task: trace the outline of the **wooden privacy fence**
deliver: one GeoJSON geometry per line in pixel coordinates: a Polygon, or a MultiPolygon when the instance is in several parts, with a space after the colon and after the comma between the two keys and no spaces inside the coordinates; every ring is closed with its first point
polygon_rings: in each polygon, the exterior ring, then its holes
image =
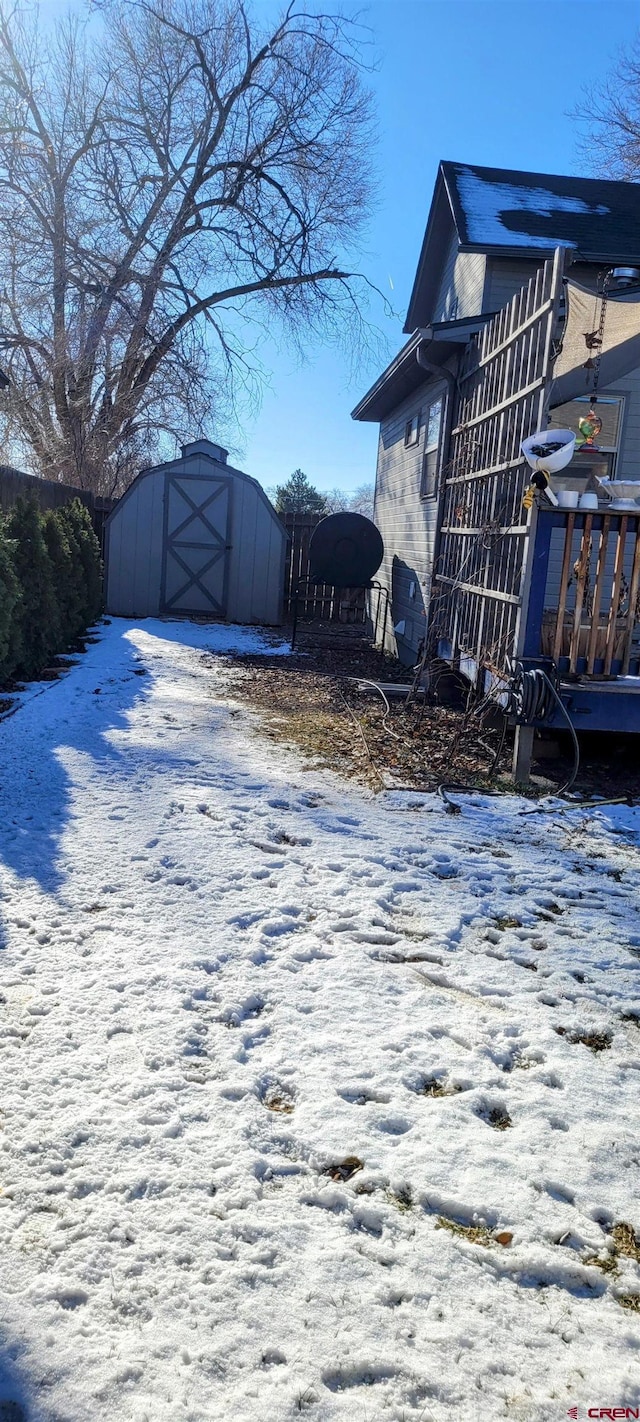
{"type": "Polygon", "coordinates": [[[522,608],[530,561],[529,519],[521,503],[530,473],[520,450],[522,440],[545,424],[545,405],[552,353],[552,340],[562,288],[563,252],[559,251],[469,343],[461,360],[449,462],[444,477],[441,520],[429,614],[430,640],[440,655],[457,660],[473,680],[482,666],[503,668],[505,658],[519,652],[522,608]]]}
{"type": "Polygon", "coordinates": [[[309,547],[312,533],[325,515],[298,514],[286,513],[280,516],[289,536],[289,542],[285,567],[284,616],[293,616],[296,587],[300,583],[300,594],[298,602],[298,617],[302,620],[344,621],[363,624],[367,621],[366,591],[362,589],[341,589],[329,584],[311,584],[310,578],[309,547]]]}
{"type": "Polygon", "coordinates": [[[42,509],[57,508],[75,498],[79,498],[87,507],[91,515],[96,534],[102,543],[103,526],[107,516],[115,504],[116,500],[95,496],[92,492],[54,481],[44,479],[5,465],[0,465],[0,510],[7,513],[20,497],[34,497],[42,509]]]}

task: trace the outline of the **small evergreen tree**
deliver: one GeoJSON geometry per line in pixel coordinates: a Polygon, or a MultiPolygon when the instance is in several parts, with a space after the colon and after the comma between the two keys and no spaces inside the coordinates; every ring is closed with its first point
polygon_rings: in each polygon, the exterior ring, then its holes
{"type": "Polygon", "coordinates": [[[80,631],[95,622],[102,612],[102,567],[99,543],[94,531],[90,515],[86,506],[81,500],[74,498],[59,511],[64,517],[64,528],[71,547],[72,554],[78,558],[83,582],[80,631]]]}
{"type": "Polygon", "coordinates": [[[19,674],[27,678],[36,677],[47,665],[56,648],[56,630],[59,617],[53,581],[53,571],[44,536],[44,521],[38,505],[33,498],[19,498],[8,519],[8,535],[15,543],[13,562],[21,590],[21,600],[18,606],[19,652],[17,667],[19,674]]]}
{"type": "Polygon", "coordinates": [[[9,681],[18,663],[20,654],[19,633],[19,608],[21,596],[21,589],[14,565],[14,548],[8,537],[5,520],[0,519],[0,683],[9,681]]]}
{"type": "Polygon", "coordinates": [[[326,504],[324,496],[313,486],[301,469],[296,469],[285,484],[276,487],[275,494],[275,508],[278,513],[317,513],[322,514],[326,512],[326,504]]]}
{"type": "Polygon", "coordinates": [[[64,538],[70,550],[70,571],[67,595],[69,615],[70,640],[72,644],[78,640],[88,624],[87,606],[88,602],[86,580],[81,547],[72,518],[69,512],[69,503],[56,509],[56,515],[64,538]]]}
{"type": "Polygon", "coordinates": [[[58,651],[66,650],[77,638],[83,630],[83,616],[85,596],[84,586],[85,582],[81,559],[80,549],[74,539],[72,544],[62,509],[50,509],[44,516],[44,536],[51,563],[57,602],[57,613],[55,629],[55,644],[58,651]]]}

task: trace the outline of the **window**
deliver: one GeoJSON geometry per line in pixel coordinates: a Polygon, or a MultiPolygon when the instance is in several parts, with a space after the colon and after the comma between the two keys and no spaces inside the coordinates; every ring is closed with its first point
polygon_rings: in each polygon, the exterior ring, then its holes
{"type": "Polygon", "coordinates": [[[421,412],[419,412],[406,422],[405,428],[404,443],[405,447],[415,446],[419,443],[420,429],[420,424],[421,412]]]}
{"type": "Polygon", "coordinates": [[[425,425],[425,448],[423,458],[421,485],[421,497],[434,497],[438,491],[442,425],[444,401],[444,397],[440,394],[429,406],[426,414],[425,425]]]}
{"type": "MultiPolygon", "coordinates": [[[[598,477],[614,477],[616,460],[620,442],[624,401],[622,397],[599,396],[595,407],[602,424],[602,430],[595,440],[595,448],[591,451],[576,446],[576,455],[564,475],[575,477],[582,473],[587,476],[593,473],[598,477]]],[[[586,414],[590,405],[589,396],[581,396],[552,410],[550,418],[550,428],[567,428],[578,433],[579,422],[586,414]]]]}

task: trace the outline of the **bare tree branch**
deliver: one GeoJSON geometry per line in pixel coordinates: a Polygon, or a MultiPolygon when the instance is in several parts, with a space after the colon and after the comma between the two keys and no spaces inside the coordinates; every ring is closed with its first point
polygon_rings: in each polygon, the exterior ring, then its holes
{"type": "Polygon", "coordinates": [[[104,491],[126,487],[140,458],[149,459],[166,433],[182,439],[264,376],[242,331],[284,331],[300,346],[354,329],[362,345],[364,284],[345,255],[356,247],[372,194],[370,101],[362,83],[359,34],[343,16],[309,13],[293,0],[270,31],[235,0],[106,0],[88,26],[67,17],[44,42],[26,9],[0,2],[0,352],[13,384],[6,427],[41,473],[104,491]]]}
{"type": "Polygon", "coordinates": [[[598,84],[585,88],[583,100],[572,115],[583,126],[583,135],[579,146],[590,173],[594,176],[603,171],[609,178],[640,181],[640,32],[625,51],[621,51],[611,73],[598,84]]]}

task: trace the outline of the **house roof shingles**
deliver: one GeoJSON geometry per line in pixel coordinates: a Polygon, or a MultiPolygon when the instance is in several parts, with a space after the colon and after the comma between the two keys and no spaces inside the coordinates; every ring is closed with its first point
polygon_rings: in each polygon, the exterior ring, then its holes
{"type": "Polygon", "coordinates": [[[442,162],[441,170],[451,203],[461,247],[488,249],[552,249],[559,245],[574,248],[585,259],[640,260],[640,185],[625,182],[482,167],[455,162],[442,162]]]}
{"type": "Polygon", "coordinates": [[[560,245],[571,249],[576,260],[613,265],[640,266],[640,183],[502,169],[450,161],[441,161],[404,329],[412,338],[357,406],[352,415],[357,419],[380,419],[393,399],[402,400],[411,382],[416,383],[414,332],[430,325],[437,289],[451,237],[455,232],[459,250],[540,259],[560,245]]]}
{"type": "Polygon", "coordinates": [[[570,248],[577,259],[611,265],[640,265],[640,184],[625,182],[493,168],[444,160],[440,165],[404,329],[407,334],[431,321],[438,283],[452,233],[462,251],[480,251],[499,256],[539,259],[559,245],[570,248]]]}

